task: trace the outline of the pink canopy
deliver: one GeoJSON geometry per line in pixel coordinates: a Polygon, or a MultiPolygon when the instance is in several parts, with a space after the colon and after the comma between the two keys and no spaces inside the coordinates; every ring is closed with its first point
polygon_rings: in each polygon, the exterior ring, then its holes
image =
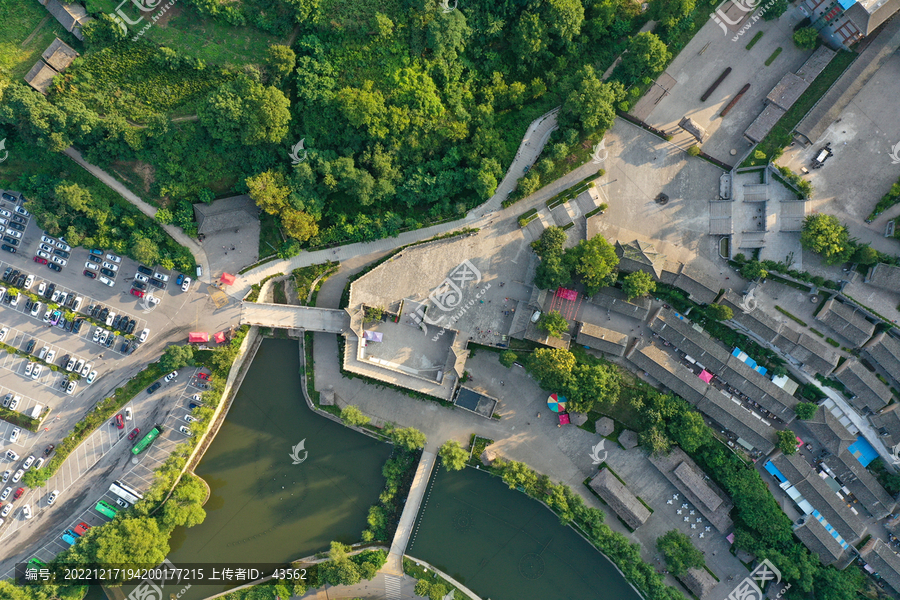
{"type": "Polygon", "coordinates": [[[189,343],[195,343],[208,342],[209,338],[208,333],[204,332],[189,332],[189,343]]]}
{"type": "Polygon", "coordinates": [[[223,343],[226,341],[224,332],[218,332],[214,335],[214,339],[216,343],[223,343]]]}
{"type": "Polygon", "coordinates": [[[371,331],[364,331],[364,339],[370,341],[379,342],[383,342],[383,333],[379,332],[371,331]]]}
{"type": "Polygon", "coordinates": [[[223,272],[220,278],[221,282],[226,285],[233,285],[235,282],[235,276],[228,273],[223,272]]]}
{"type": "Polygon", "coordinates": [[[703,370],[699,375],[700,379],[707,383],[710,383],[713,377],[713,375],[709,372],[705,370],[703,370]]]}
{"type": "Polygon", "coordinates": [[[566,300],[577,300],[579,294],[574,290],[567,289],[560,286],[556,292],[556,296],[557,296],[566,300]]]}
{"type": "Polygon", "coordinates": [[[570,424],[569,414],[565,413],[561,413],[557,416],[559,416],[559,423],[562,424],[570,424]]]}

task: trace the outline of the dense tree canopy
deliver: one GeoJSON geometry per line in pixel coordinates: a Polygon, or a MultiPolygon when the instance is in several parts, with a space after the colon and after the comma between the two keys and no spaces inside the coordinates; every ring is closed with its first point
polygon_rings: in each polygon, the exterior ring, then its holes
{"type": "Polygon", "coordinates": [[[542,314],[537,323],[538,328],[544,331],[549,335],[553,337],[561,338],[563,334],[568,332],[569,325],[566,319],[557,311],[549,311],[542,314]]]}
{"type": "Polygon", "coordinates": [[[469,457],[469,453],[455,440],[448,440],[439,448],[439,455],[444,466],[449,470],[453,471],[460,470],[464,468],[469,457]]]}
{"type": "Polygon", "coordinates": [[[689,537],[685,534],[677,530],[671,530],[657,539],[657,547],[662,553],[671,572],[677,577],[684,575],[689,568],[701,568],[705,562],[701,551],[694,547],[689,537]]]}
{"type": "Polygon", "coordinates": [[[242,144],[250,146],[265,143],[279,143],[288,132],[288,124],[290,120],[289,101],[278,88],[264,86],[248,77],[238,77],[215,90],[199,108],[198,113],[201,123],[206,126],[212,136],[230,145],[242,144]]]}
{"type": "Polygon", "coordinates": [[[625,276],[622,281],[622,288],[628,300],[648,295],[656,290],[656,284],[651,275],[645,271],[636,271],[625,276]]]}
{"type": "Polygon", "coordinates": [[[848,230],[835,216],[820,213],[807,216],[801,231],[800,241],[803,248],[822,255],[826,263],[830,265],[840,264],[848,260],[853,251],[848,230]]]}

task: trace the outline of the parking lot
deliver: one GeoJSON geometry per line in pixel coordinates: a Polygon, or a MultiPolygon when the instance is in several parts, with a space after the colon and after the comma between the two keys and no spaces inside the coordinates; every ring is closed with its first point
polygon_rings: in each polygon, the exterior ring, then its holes
{"type": "MultiPolygon", "coordinates": [[[[115,418],[99,428],[73,452],[53,477],[40,489],[26,491],[21,498],[15,501],[15,507],[0,530],[0,541],[8,539],[29,522],[21,513],[21,508],[27,504],[31,507],[34,520],[55,514],[62,517],[63,523],[47,543],[29,554],[47,562],[69,546],[60,536],[65,529],[71,529],[82,522],[92,527],[110,520],[95,510],[94,506],[101,500],[119,509],[118,497],[105,488],[101,490],[93,489],[75,499],[68,497],[67,491],[96,465],[105,459],[101,468],[108,468],[106,462],[120,467],[121,471],[116,477],[139,491],[146,491],[152,483],[154,470],[167,459],[173,448],[187,438],[179,429],[183,426],[189,427],[191,423],[184,418],[192,412],[189,406],[192,396],[203,392],[203,381],[196,376],[202,371],[196,367],[180,371],[178,377],[153,393],[141,392],[117,414],[126,415],[129,411],[132,418],[123,421],[123,427],[118,428],[115,418]],[[161,425],[163,432],[148,449],[134,457],[130,450],[155,425],[161,425]],[[51,507],[46,503],[53,490],[59,490],[59,495],[51,507]],[[137,427],[138,431],[132,440],[128,438],[137,427]]],[[[4,578],[12,576],[14,561],[5,561],[3,565],[4,578]]],[[[8,483],[4,486],[17,487],[8,483]]]]}

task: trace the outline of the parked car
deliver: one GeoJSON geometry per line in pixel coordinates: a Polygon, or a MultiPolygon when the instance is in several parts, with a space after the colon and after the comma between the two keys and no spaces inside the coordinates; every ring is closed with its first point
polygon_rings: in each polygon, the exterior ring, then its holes
{"type": "Polygon", "coordinates": [[[66,389],[66,394],[68,395],[72,395],[76,389],[77,387],[77,381],[73,380],[68,382],[66,389]]]}
{"type": "Polygon", "coordinates": [[[80,374],[84,377],[86,377],[91,370],[92,368],[92,363],[87,363],[85,364],[84,364],[80,371],[80,374]]]}
{"type": "Polygon", "coordinates": [[[61,272],[62,270],[61,266],[52,262],[47,264],[48,268],[56,272],[61,272]]]}
{"type": "Polygon", "coordinates": [[[164,378],[164,382],[168,383],[174,379],[178,376],[178,372],[177,371],[173,371],[164,378]]]}
{"type": "Polygon", "coordinates": [[[60,490],[53,490],[50,494],[48,498],[47,503],[48,506],[53,505],[53,504],[58,497],[60,492],[58,491],[60,490]]]}
{"type": "Polygon", "coordinates": [[[132,432],[129,435],[128,439],[130,440],[134,440],[140,432],[140,428],[134,428],[132,432]]]}
{"type": "Polygon", "coordinates": [[[123,418],[121,412],[120,414],[116,414],[115,419],[115,425],[120,429],[124,429],[125,426],[123,418]]]}
{"type": "Polygon", "coordinates": [[[101,276],[100,278],[100,282],[110,287],[114,287],[114,281],[106,277],[101,276]]]}
{"type": "Polygon", "coordinates": [[[34,275],[29,274],[26,278],[26,279],[23,285],[24,289],[29,290],[32,286],[34,282],[35,278],[34,275]]]}
{"type": "MultiPolygon", "coordinates": [[[[10,442],[13,443],[17,442],[18,439],[21,431],[19,427],[14,427],[10,435],[10,442]]],[[[16,397],[14,397],[13,400],[16,400],[16,397]]],[[[12,409],[12,404],[10,406],[12,409]]]]}
{"type": "Polygon", "coordinates": [[[192,436],[193,434],[189,428],[185,426],[181,426],[180,428],[179,426],[179,431],[187,436],[192,436]]]}
{"type": "Polygon", "coordinates": [[[71,247],[61,240],[57,240],[55,243],[56,247],[62,250],[67,252],[71,251],[71,247]]]}
{"type": "Polygon", "coordinates": [[[57,249],[53,249],[53,253],[61,258],[66,259],[70,258],[70,253],[63,250],[57,249]]]}
{"type": "Polygon", "coordinates": [[[24,505],[22,509],[21,508],[21,513],[24,517],[26,519],[31,519],[33,515],[31,510],[30,505],[24,505]]]}
{"type": "Polygon", "coordinates": [[[52,255],[51,260],[55,263],[60,266],[66,266],[68,261],[58,256],[53,256],[52,255]]]}
{"type": "Polygon", "coordinates": [[[37,317],[43,307],[41,302],[35,302],[31,308],[31,309],[30,313],[32,317],[37,317]]]}
{"type": "Polygon", "coordinates": [[[97,274],[87,270],[83,270],[83,275],[96,280],[97,274]]]}
{"type": "Polygon", "coordinates": [[[26,366],[25,371],[25,376],[27,377],[31,377],[33,369],[34,369],[35,363],[29,361],[26,366]]]}
{"type": "Polygon", "coordinates": [[[158,381],[153,384],[147,388],[147,394],[151,394],[157,390],[161,387],[162,383],[158,381]]]}
{"type": "Polygon", "coordinates": [[[0,501],[4,501],[8,498],[12,491],[12,487],[6,487],[0,495],[0,501]]]}
{"type": "Polygon", "coordinates": [[[149,278],[145,275],[141,273],[136,273],[135,276],[135,281],[144,283],[146,284],[149,280],[149,278]]]}
{"type": "Polygon", "coordinates": [[[46,265],[48,261],[46,260],[48,259],[38,256],[34,256],[33,258],[34,262],[38,263],[39,264],[46,265]]]}
{"type": "Polygon", "coordinates": [[[192,282],[192,281],[190,277],[186,277],[181,287],[182,292],[187,292],[192,282]]]}
{"type": "Polygon", "coordinates": [[[149,335],[150,331],[149,328],[144,328],[138,337],[138,341],[142,343],[146,340],[149,335]]]}
{"type": "Polygon", "coordinates": [[[105,276],[109,278],[115,278],[116,274],[116,273],[108,269],[104,268],[100,268],[100,273],[105,276]]]}
{"type": "Polygon", "coordinates": [[[127,509],[130,505],[128,502],[121,498],[117,498],[116,500],[116,504],[123,508],[127,509]]]}
{"type": "Polygon", "coordinates": [[[88,258],[89,261],[98,265],[103,262],[101,258],[98,257],[93,255],[89,255],[88,258]]]}
{"type": "Polygon", "coordinates": [[[47,355],[45,360],[47,361],[45,362],[52,364],[54,361],[56,354],[56,350],[50,350],[47,355]]]}
{"type": "Polygon", "coordinates": [[[22,467],[24,470],[28,470],[33,464],[36,459],[35,455],[30,455],[25,461],[22,467]]]}
{"type": "Polygon", "coordinates": [[[89,262],[85,262],[85,265],[86,269],[93,271],[98,271],[99,269],[98,265],[94,263],[87,261],[89,262]]]}
{"type": "Polygon", "coordinates": [[[10,502],[10,504],[5,505],[0,513],[0,517],[4,517],[5,518],[12,510],[13,506],[10,502]]]}
{"type": "Polygon", "coordinates": [[[138,272],[145,275],[149,276],[153,274],[153,270],[143,265],[139,265],[138,268],[138,272]]]}
{"type": "Polygon", "coordinates": [[[92,370],[88,375],[86,379],[86,383],[89,384],[93,383],[93,382],[97,375],[96,371],[92,370]]]}
{"type": "Polygon", "coordinates": [[[115,263],[121,263],[122,260],[121,257],[108,253],[107,255],[106,253],[106,258],[110,261],[114,262],[115,263]]]}
{"type": "Polygon", "coordinates": [[[21,479],[25,472],[24,469],[21,469],[21,468],[16,471],[11,480],[14,483],[16,483],[21,480],[21,479]]]}
{"type": "Polygon", "coordinates": [[[32,379],[35,380],[39,378],[42,373],[43,369],[43,366],[39,364],[35,365],[35,366],[31,375],[32,379]]]}

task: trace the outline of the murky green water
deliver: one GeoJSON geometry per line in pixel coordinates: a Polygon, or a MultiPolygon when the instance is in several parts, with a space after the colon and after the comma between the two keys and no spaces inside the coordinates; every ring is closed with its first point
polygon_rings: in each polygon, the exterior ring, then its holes
{"type": "Polygon", "coordinates": [[[556,516],[542,505],[517,491],[511,490],[499,479],[473,469],[453,473],[442,468],[433,478],[427,496],[427,507],[420,513],[417,533],[406,553],[428,562],[461,582],[482,598],[494,600],[639,600],[639,596],[607,559],[570,528],[561,526],[556,516]]]}
{"type": "MultiPolygon", "coordinates": [[[[327,549],[330,541],[357,542],[366,524],[366,514],[384,486],[381,470],[391,448],[309,411],[302,395],[297,341],[268,339],[262,344],[223,425],[195,472],[211,486],[212,494],[205,507],[208,518],[199,526],[174,531],[169,558],[174,564],[204,562],[275,562],[304,557],[327,549]],[[292,464],[291,448],[304,439],[308,458],[299,465],[292,464]]],[[[211,595],[219,590],[212,586],[193,587],[180,600],[193,600],[211,595]]]]}

